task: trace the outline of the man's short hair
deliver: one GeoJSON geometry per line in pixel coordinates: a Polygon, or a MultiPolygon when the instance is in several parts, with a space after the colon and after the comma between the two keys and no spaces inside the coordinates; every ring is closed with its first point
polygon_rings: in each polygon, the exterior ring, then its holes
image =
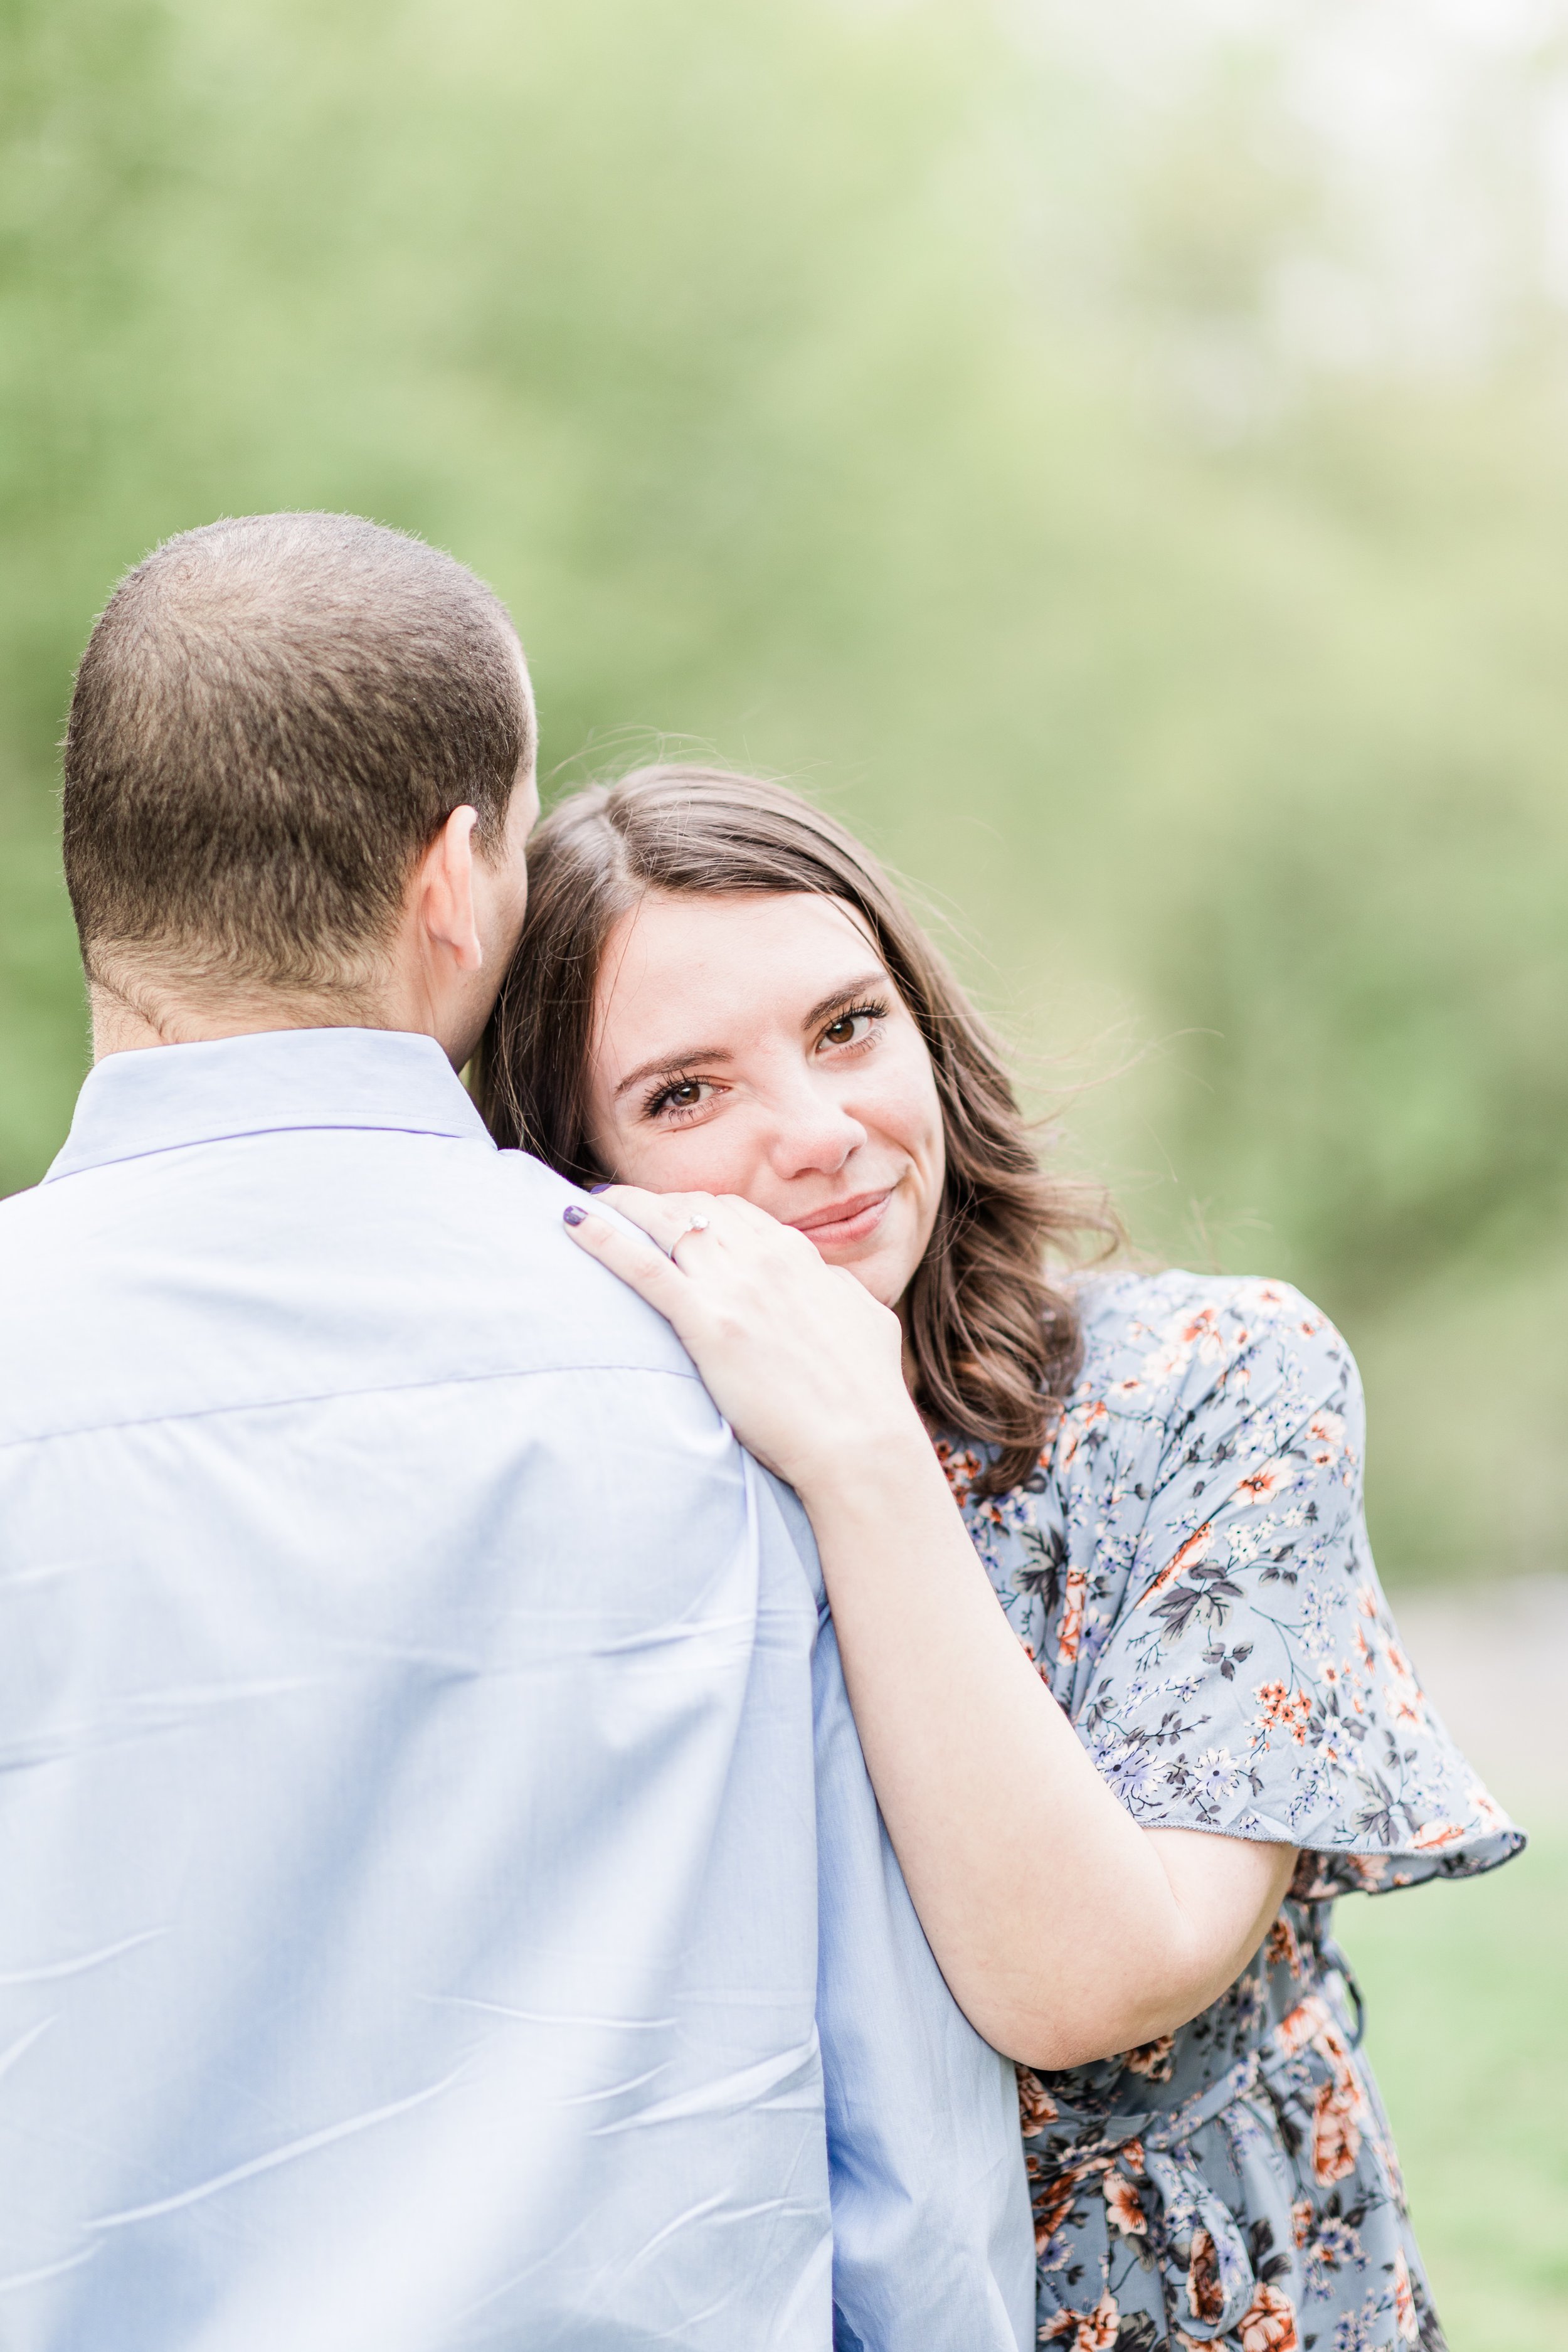
{"type": "Polygon", "coordinates": [[[65,872],[89,978],[119,968],[262,986],[311,990],[365,971],[393,929],[415,862],[455,808],[474,805],[481,850],[498,844],[514,784],[533,764],[534,714],[517,639],[505,606],[466,566],[417,540],[350,515],[285,513],[223,520],[172,538],[124,577],[94,628],[78,672],[64,748],[65,872]]]}

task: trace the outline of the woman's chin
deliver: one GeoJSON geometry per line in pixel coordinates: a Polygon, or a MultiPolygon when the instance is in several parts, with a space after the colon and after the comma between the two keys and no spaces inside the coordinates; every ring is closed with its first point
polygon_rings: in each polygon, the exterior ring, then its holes
{"type": "Polygon", "coordinates": [[[855,1245],[816,1244],[826,1264],[851,1274],[879,1303],[893,1308],[908,1288],[914,1268],[904,1264],[904,1254],[891,1251],[879,1235],[877,1244],[855,1245]]]}

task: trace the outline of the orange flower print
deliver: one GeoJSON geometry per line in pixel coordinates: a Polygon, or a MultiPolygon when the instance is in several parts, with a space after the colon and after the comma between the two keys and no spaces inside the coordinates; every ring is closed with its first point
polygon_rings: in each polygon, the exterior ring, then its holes
{"type": "Polygon", "coordinates": [[[1289,1465],[1282,1460],[1274,1460],[1261,1465],[1240,1479],[1235,1489],[1235,1499],[1243,1504],[1259,1504],[1271,1498],[1289,1480],[1291,1475],[1289,1465]]]}
{"type": "Polygon", "coordinates": [[[1174,2042],[1173,2035],[1163,2034],[1123,2054],[1121,2063],[1129,2071],[1155,2082],[1168,2082],[1173,2075],[1174,2042]]]}
{"type": "Polygon", "coordinates": [[[1039,2343],[1067,2343],[1067,2352],[1112,2352],[1121,2325],[1119,2307],[1108,2288],[1092,2312],[1085,2315],[1065,2308],[1054,2315],[1051,2320],[1039,2329],[1039,2343]]]}
{"type": "Polygon", "coordinates": [[[1107,2287],[1090,2314],[1079,2321],[1073,2352],[1112,2352],[1120,2329],[1120,2312],[1116,2302],[1107,2287]]]}
{"type": "Polygon", "coordinates": [[[1418,2344],[1420,2329],[1407,2263],[1403,2249],[1395,2249],[1394,2281],[1394,2315],[1400,2343],[1413,2346],[1418,2344]]]}
{"type": "Polygon", "coordinates": [[[1112,2169],[1105,2174],[1102,2183],[1109,2223],[1117,2231],[1129,2237],[1146,2237],[1148,2229],[1147,2218],[1137,2188],[1120,2170],[1112,2169]]]}
{"type": "Polygon", "coordinates": [[[961,1508],[967,1503],[972,1487],[980,1475],[982,1465],[979,1455],[971,1448],[959,1452],[940,1439],[935,1441],[933,1449],[955,1499],[961,1508]]]}
{"type": "Polygon", "coordinates": [[[1237,2332],[1243,2352],[1297,2352],[1300,2343],[1294,2306],[1288,2296],[1275,2285],[1268,2283],[1258,2284],[1252,2303],[1238,2323],[1237,2332]]]}
{"type": "Polygon", "coordinates": [[[1342,1415],[1325,1407],[1314,1414],[1309,1423],[1307,1451],[1309,1458],[1317,1468],[1330,1468],[1344,1447],[1344,1425],[1342,1415]]]}
{"type": "Polygon", "coordinates": [[[1437,1850],[1463,1837],[1464,1826],[1458,1822],[1439,1820],[1425,1825],[1413,1836],[1412,1844],[1415,1851],[1426,1852],[1437,1850]]]}
{"type": "Polygon", "coordinates": [[[1362,2147],[1361,2111],[1363,2105],[1357,2088],[1348,2088],[1337,2081],[1321,2084],[1313,2107],[1312,2161],[1314,2177],[1326,2186],[1345,2179],[1353,2169],[1362,2147]]]}
{"type": "Polygon", "coordinates": [[[1408,1663],[1396,1643],[1386,1643],[1387,1681],[1387,1703],[1395,1721],[1405,1727],[1418,1730],[1425,1727],[1427,1718],[1426,1701],[1408,1663]]]}
{"type": "Polygon", "coordinates": [[[1292,2203],[1291,2213],[1294,2242],[1298,2250],[1303,2249],[1310,2237],[1314,2217],[1314,2210],[1310,2200],[1302,2199],[1292,2203]]]}
{"type": "Polygon", "coordinates": [[[1058,2117],[1058,2107],[1037,2075],[1033,2070],[1020,2064],[1016,2066],[1021,2126],[1024,2137],[1032,2137],[1058,2117]]]}
{"type": "Polygon", "coordinates": [[[1043,2256],[1051,2241],[1070,2211],[1080,2185],[1089,2175],[1087,2168],[1070,2168],[1059,2172],[1037,2192],[1034,2203],[1035,2231],[1037,2254],[1043,2256]]]}
{"type": "Polygon", "coordinates": [[[1065,1582],[1064,1611],[1057,1646],[1058,1658],[1062,1663],[1070,1664],[1077,1660],[1082,1634],[1087,1576],[1083,1567],[1073,1566],[1068,1569],[1065,1582]]]}
{"type": "Polygon", "coordinates": [[[1216,2248],[1209,2231],[1200,2224],[1194,2231],[1187,2271],[1186,2294],[1190,2314],[1195,2320],[1214,2324],[1223,2313],[1225,2295],[1220,2277],[1216,2248]]]}
{"type": "Polygon", "coordinates": [[[1321,1994],[1311,1994],[1289,2014],[1276,2030],[1279,2045],[1289,2055],[1310,2048],[1328,2070],[1330,2078],[1319,2086],[1313,2110],[1312,2163],[1314,2177],[1326,2186],[1345,2178],[1354,2168],[1365,2131],[1372,2127],[1372,2112],[1346,2043],[1321,1994]]]}
{"type": "Polygon", "coordinates": [[[1064,1474],[1076,1459],[1081,1441],[1094,1423],[1108,1418],[1109,1410],[1103,1399],[1096,1397],[1079,1404],[1065,1414],[1059,1425],[1060,1456],[1057,1468],[1064,1474]]]}
{"type": "Polygon", "coordinates": [[[1256,1687],[1255,1696],[1259,1703],[1260,1712],[1254,1719],[1254,1730],[1285,1729],[1299,1747],[1304,1745],[1312,1708],[1311,1694],[1304,1690],[1289,1691],[1282,1682],[1276,1681],[1256,1687]]]}
{"type": "Polygon", "coordinates": [[[1205,1306],[1182,1326],[1179,1339],[1184,1347],[1197,1349],[1201,1360],[1217,1360],[1225,1353],[1225,1341],[1220,1330],[1218,1316],[1213,1307],[1205,1306]]]}
{"type": "Polygon", "coordinates": [[[1333,2031],[1331,2016],[1326,2001],[1320,1993],[1308,1996],[1282,2020],[1277,2030],[1277,2038],[1280,2048],[1287,2055],[1294,2055],[1315,2043],[1321,2036],[1333,2031]]]}
{"type": "Polygon", "coordinates": [[[1282,1912],[1275,1920],[1269,1930],[1266,1948],[1267,1962],[1271,1967],[1286,1965],[1298,1979],[1302,1975],[1302,1962],[1300,1946],[1292,1923],[1282,1912]]]}
{"type": "Polygon", "coordinates": [[[1205,1521],[1181,1547],[1173,1558],[1152,1580],[1140,1598],[1136,1607],[1142,1609],[1151,1602],[1190,1565],[1205,1554],[1212,1531],[1212,1522],[1205,1521]]]}

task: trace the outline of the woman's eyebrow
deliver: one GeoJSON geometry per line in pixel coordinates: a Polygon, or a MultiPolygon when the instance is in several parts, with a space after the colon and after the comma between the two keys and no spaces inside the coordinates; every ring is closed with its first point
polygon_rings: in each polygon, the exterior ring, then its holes
{"type": "Polygon", "coordinates": [[[670,1075],[694,1063],[726,1064],[734,1058],[730,1049],[715,1046],[700,1046],[658,1056],[640,1065],[625,1076],[617,1085],[612,1098],[617,1100],[628,1090],[652,1077],[670,1075]]]}
{"type": "Polygon", "coordinates": [[[846,1004],[863,997],[871,990],[887,990],[891,984],[884,968],[877,967],[842,985],[822,1000],[803,1018],[802,1028],[808,1031],[846,1004]]]}
{"type": "MultiPolygon", "coordinates": [[[[698,1063],[725,1065],[734,1059],[731,1049],[715,1045],[701,1045],[656,1056],[637,1066],[616,1084],[613,1098],[618,1100],[626,1092],[655,1076],[667,1076],[698,1063]]],[[[892,985],[884,968],[875,967],[840,985],[816,1003],[802,1019],[802,1029],[806,1032],[847,1004],[863,997],[869,990],[887,990],[892,985]]]]}

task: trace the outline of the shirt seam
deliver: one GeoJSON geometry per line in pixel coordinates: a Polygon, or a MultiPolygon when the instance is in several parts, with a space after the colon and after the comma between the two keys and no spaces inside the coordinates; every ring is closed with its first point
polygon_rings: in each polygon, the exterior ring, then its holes
{"type": "Polygon", "coordinates": [[[377,1133],[480,1144],[496,1153],[499,1149],[487,1130],[413,1124],[380,1118],[355,1121],[340,1117],[330,1119],[292,1119],[257,1126],[244,1126],[147,1144],[141,1148],[80,1160],[74,1165],[58,1165],[69,1151],[68,1143],[39,1181],[40,1185],[131,1163],[142,1158],[277,1135],[377,1133]]]}
{"type": "Polygon", "coordinates": [[[130,1429],[159,1427],[242,1413],[268,1412],[301,1406],[508,1381],[566,1376],[577,1373],[621,1372],[700,1383],[696,1370],[619,1361],[597,1361],[586,1364],[513,1367],[499,1371],[453,1375],[247,1400],[242,1402],[53,1428],[0,1441],[0,1454],[23,1447],[130,1429]]]}

